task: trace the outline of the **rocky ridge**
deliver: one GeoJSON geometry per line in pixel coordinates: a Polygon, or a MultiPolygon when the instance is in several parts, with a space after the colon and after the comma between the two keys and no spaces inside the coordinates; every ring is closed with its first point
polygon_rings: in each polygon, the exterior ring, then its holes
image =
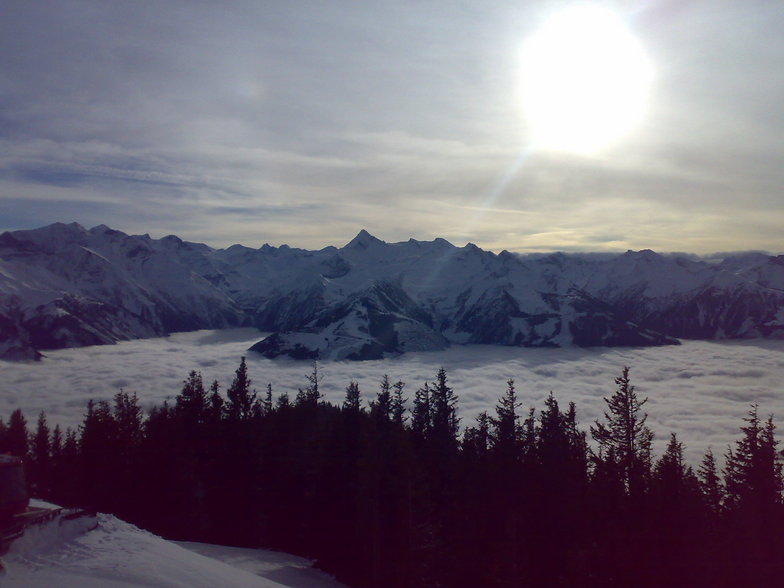
{"type": "Polygon", "coordinates": [[[159,239],[122,233],[102,225],[88,230],[77,224],[56,224],[37,229],[0,234],[0,358],[31,359],[48,349],[108,343],[193,329],[250,326],[274,333],[252,348],[266,355],[329,359],[370,359],[405,351],[439,349],[454,343],[479,343],[524,346],[633,346],[675,344],[678,338],[721,339],[784,336],[784,258],[755,253],[709,260],[643,251],[620,254],[577,254],[523,255],[487,252],[472,244],[459,248],[444,240],[385,243],[363,230],[344,247],[311,251],[284,246],[252,248],[236,245],[221,250],[169,236],[159,239]]]}

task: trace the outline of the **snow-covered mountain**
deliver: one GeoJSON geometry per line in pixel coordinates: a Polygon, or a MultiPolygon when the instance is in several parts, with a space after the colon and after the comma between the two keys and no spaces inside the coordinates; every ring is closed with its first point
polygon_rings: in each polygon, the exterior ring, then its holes
{"type": "Polygon", "coordinates": [[[611,305],[619,316],[642,326],[680,338],[697,339],[784,338],[784,256],[772,256],[761,253],[731,254],[720,260],[710,262],[685,256],[663,255],[648,250],[608,257],[589,255],[565,255],[559,253],[537,258],[536,262],[543,273],[555,279],[565,279],[584,292],[611,305]]]}
{"type": "Polygon", "coordinates": [[[562,254],[525,256],[485,251],[472,244],[459,248],[444,240],[385,243],[363,230],[343,248],[328,247],[315,251],[265,245],[257,249],[236,245],[221,250],[171,237],[130,236],[102,225],[91,229],[58,223],[39,229],[0,234],[0,358],[29,358],[46,349],[104,343],[194,329],[249,325],[274,333],[253,348],[271,357],[282,354],[303,357],[364,359],[411,350],[439,349],[451,343],[483,343],[524,346],[639,346],[677,343],[676,337],[695,338],[771,337],[784,335],[784,258],[757,254],[730,256],[717,262],[644,251],[614,255],[562,254]]]}
{"type": "Polygon", "coordinates": [[[149,337],[176,331],[241,325],[245,319],[234,300],[212,282],[208,271],[199,272],[199,262],[212,251],[207,246],[185,243],[172,235],[156,241],[147,236],[130,236],[102,225],[88,230],[75,223],[68,225],[58,223],[41,229],[10,232],[0,234],[0,358],[34,358],[39,350],[109,343],[125,339],[149,337]]]}

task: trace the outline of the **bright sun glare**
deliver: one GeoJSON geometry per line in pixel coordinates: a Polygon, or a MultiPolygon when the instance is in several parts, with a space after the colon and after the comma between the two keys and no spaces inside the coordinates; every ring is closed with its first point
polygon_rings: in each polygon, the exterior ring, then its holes
{"type": "Polygon", "coordinates": [[[524,105],[531,129],[534,148],[589,153],[599,151],[627,133],[642,117],[652,76],[652,67],[640,43],[617,16],[608,10],[593,6],[577,6],[553,16],[523,47],[522,60],[523,73],[522,88],[524,105]]]}

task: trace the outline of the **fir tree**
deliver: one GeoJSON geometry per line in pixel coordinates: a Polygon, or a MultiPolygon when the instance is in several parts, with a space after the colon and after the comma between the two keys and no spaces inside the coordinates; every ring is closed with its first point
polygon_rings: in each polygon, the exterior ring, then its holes
{"type": "Polygon", "coordinates": [[[392,419],[395,424],[402,428],[405,424],[407,417],[405,416],[406,406],[408,399],[403,397],[403,390],[405,386],[405,383],[401,381],[397,381],[393,386],[392,413],[392,419]]]}
{"type": "Polygon", "coordinates": [[[219,391],[219,382],[215,379],[210,386],[207,406],[205,410],[205,417],[208,422],[213,423],[220,422],[224,415],[225,407],[224,400],[219,391]]]}
{"type": "Polygon", "coordinates": [[[121,450],[125,452],[136,447],[141,443],[143,423],[143,412],[135,392],[131,395],[121,390],[114,398],[113,414],[112,414],[115,425],[115,433],[118,445],[121,450]]]}
{"type": "Polygon", "coordinates": [[[482,457],[486,456],[490,448],[491,441],[490,426],[491,420],[486,411],[482,411],[476,418],[476,424],[471,427],[467,427],[464,433],[462,446],[463,450],[478,457],[482,457]]]}
{"type": "Polygon", "coordinates": [[[658,495],[660,504],[664,504],[675,517],[683,518],[691,507],[686,501],[691,500],[699,501],[701,497],[700,484],[691,467],[686,464],[683,455],[683,445],[677,438],[676,434],[672,433],[665,452],[657,462],[654,471],[654,482],[656,491],[658,495]]]}
{"type": "Polygon", "coordinates": [[[425,439],[429,437],[432,425],[431,412],[431,394],[429,385],[426,381],[415,393],[412,415],[412,430],[417,437],[421,439],[425,439]]]}
{"type": "Polygon", "coordinates": [[[647,402],[647,398],[641,401],[637,397],[634,386],[630,384],[629,367],[624,367],[621,376],[615,379],[617,390],[609,399],[604,397],[610,411],[604,413],[605,423],[597,422],[591,428],[591,435],[600,446],[599,460],[614,461],[619,468],[622,482],[629,495],[638,495],[644,492],[645,484],[650,472],[651,448],[653,433],[645,424],[648,414],[641,414],[641,408],[647,402]]]}
{"type": "Polygon", "coordinates": [[[683,444],[678,441],[675,433],[671,433],[670,440],[666,448],[665,452],[656,464],[655,471],[655,477],[669,487],[674,489],[681,483],[686,472],[686,468],[683,457],[683,444]]]}
{"type": "Polygon", "coordinates": [[[490,442],[494,452],[511,457],[519,456],[521,447],[522,435],[522,428],[517,410],[522,404],[518,403],[513,379],[508,379],[507,384],[507,390],[501,398],[495,408],[496,416],[490,418],[491,427],[490,432],[490,442]]]}
{"type": "Polygon", "coordinates": [[[84,491],[82,481],[77,473],[80,466],[80,456],[79,443],[76,432],[69,427],[65,432],[60,459],[55,462],[55,478],[53,486],[53,497],[54,501],[65,506],[79,504],[84,502],[84,491]]]}
{"type": "Polygon", "coordinates": [[[573,462],[581,473],[581,475],[585,475],[588,461],[588,449],[586,437],[586,433],[578,428],[576,413],[576,406],[574,402],[570,402],[566,415],[566,431],[569,442],[570,450],[573,462]]]}
{"type": "Polygon", "coordinates": [[[51,485],[50,436],[50,431],[46,419],[46,414],[42,411],[38,418],[36,431],[33,435],[31,441],[31,462],[30,466],[31,482],[32,489],[36,496],[47,499],[50,495],[51,485]]]}
{"type": "Polygon", "coordinates": [[[273,409],[273,396],[272,387],[271,383],[268,383],[266,391],[265,397],[262,404],[263,414],[266,416],[271,414],[273,409]]]}
{"type": "Polygon", "coordinates": [[[357,413],[360,412],[360,390],[357,382],[352,380],[346,388],[346,395],[343,404],[343,410],[349,412],[357,413]]]}
{"type": "Polygon", "coordinates": [[[15,409],[10,416],[6,434],[6,446],[9,453],[16,456],[26,459],[29,451],[29,437],[26,420],[22,413],[21,409],[15,409]]]}
{"type": "Polygon", "coordinates": [[[175,410],[182,419],[187,423],[194,425],[201,424],[206,420],[206,416],[208,405],[207,393],[204,388],[201,373],[194,370],[189,373],[187,380],[183,381],[183,386],[180,393],[176,398],[175,410]]]}
{"type": "Polygon", "coordinates": [[[431,433],[432,438],[438,443],[442,443],[456,447],[458,434],[459,420],[457,413],[457,397],[452,388],[447,385],[447,377],[443,366],[436,375],[436,379],[430,392],[430,408],[432,428],[431,433]]]}
{"type": "Polygon", "coordinates": [[[721,511],[724,498],[724,492],[714,455],[709,446],[698,470],[699,486],[704,503],[713,515],[718,515],[721,511]]]}
{"type": "Polygon", "coordinates": [[[255,390],[252,392],[250,387],[252,380],[248,377],[246,360],[243,355],[239,366],[235,373],[235,377],[227,390],[227,398],[226,409],[227,415],[230,420],[244,420],[249,418],[252,414],[252,409],[256,396],[255,390]]]}
{"type": "Polygon", "coordinates": [[[87,409],[87,413],[81,426],[80,448],[81,466],[81,476],[85,489],[86,504],[99,509],[111,509],[113,500],[112,494],[116,487],[115,472],[117,442],[116,425],[108,402],[101,400],[96,403],[90,399],[87,409]]]}
{"type": "Polygon", "coordinates": [[[54,429],[51,436],[50,447],[50,451],[51,473],[49,491],[51,497],[57,502],[57,496],[62,477],[69,475],[64,467],[63,460],[63,437],[61,429],[58,423],[54,429]]]}
{"type": "Polygon", "coordinates": [[[392,402],[391,385],[387,374],[384,374],[380,384],[380,388],[375,401],[370,401],[370,414],[375,418],[385,421],[390,421],[392,414],[392,402]]]}
{"type": "Polygon", "coordinates": [[[50,447],[51,445],[51,457],[53,462],[58,462],[62,456],[63,444],[63,437],[61,429],[59,424],[57,424],[54,429],[52,433],[51,442],[50,447]]]}
{"type": "Polygon", "coordinates": [[[277,397],[276,404],[276,410],[279,412],[285,411],[287,409],[291,406],[290,399],[288,393],[284,392],[277,397]]]}
{"type": "Polygon", "coordinates": [[[313,361],[311,373],[306,376],[308,384],[304,390],[299,389],[296,400],[296,404],[302,406],[308,406],[313,407],[317,406],[322,397],[319,389],[319,385],[323,377],[319,372],[318,362],[313,361]]]}
{"type": "Polygon", "coordinates": [[[744,420],[748,424],[740,429],[744,432],[743,438],[736,442],[736,451],[729,450],[726,458],[725,479],[727,504],[731,507],[749,506],[762,511],[781,503],[782,481],[782,467],[776,451],[777,442],[774,436],[775,427],[771,416],[763,427],[758,416],[758,407],[755,403],[744,420]]]}

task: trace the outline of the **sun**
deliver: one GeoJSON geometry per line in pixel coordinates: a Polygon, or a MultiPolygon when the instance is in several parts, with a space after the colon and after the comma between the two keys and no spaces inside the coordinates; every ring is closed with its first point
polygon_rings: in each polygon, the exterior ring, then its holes
{"type": "Polygon", "coordinates": [[[585,153],[594,153],[608,146],[629,132],[643,116],[653,75],[652,66],[640,43],[613,12],[597,6],[583,5],[570,8],[551,17],[524,45],[522,51],[522,97],[535,148],[585,153]]]}

